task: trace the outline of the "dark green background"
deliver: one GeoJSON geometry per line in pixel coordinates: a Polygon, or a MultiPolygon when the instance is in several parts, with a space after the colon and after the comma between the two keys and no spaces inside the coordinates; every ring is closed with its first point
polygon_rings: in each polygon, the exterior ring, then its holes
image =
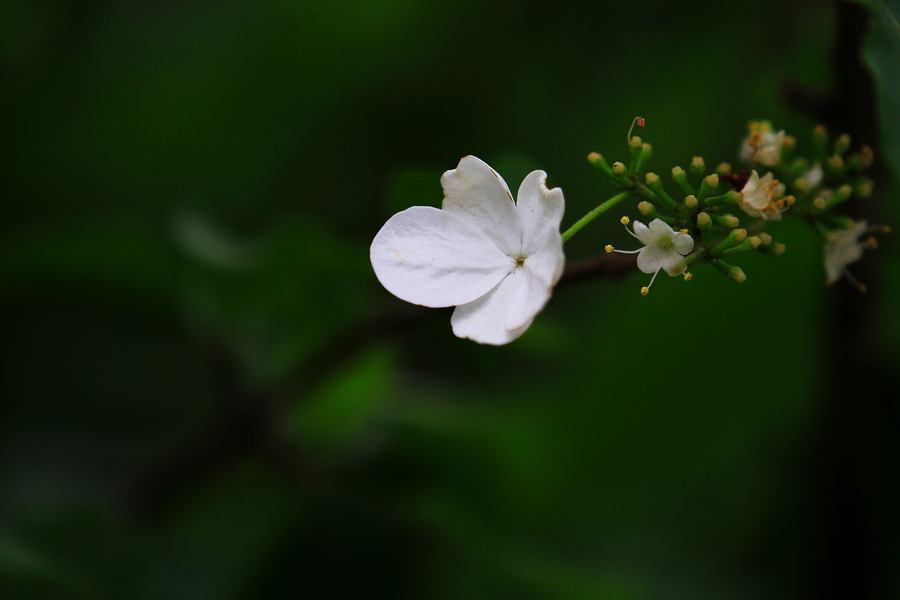
{"type": "MultiPolygon", "coordinates": [[[[701,265],[690,283],[664,277],[642,298],[643,273],[615,282],[598,279],[561,288],[524,337],[505,348],[483,347],[451,336],[448,312],[407,306],[380,287],[368,263],[368,244],[386,218],[408,205],[440,203],[439,175],[470,153],[488,161],[516,189],[524,174],[539,167],[567,194],[566,226],[615,192],[584,160],[590,150],[624,161],[626,130],[636,114],[648,118],[642,137],[655,147],[651,169],[663,174],[696,156],[733,162],[748,119],[769,118],[808,150],[817,101],[835,94],[866,99],[866,89],[848,89],[843,64],[868,83],[855,50],[833,53],[867,16],[862,6],[827,2],[527,2],[470,0],[49,1],[12,0],[0,8],[0,341],[0,597],[25,599],[476,598],[644,599],[892,597],[899,593],[897,360],[900,349],[900,257],[890,235],[853,270],[871,290],[862,301],[850,286],[823,287],[820,239],[802,223],[787,219],[772,232],[788,249],[779,259],[753,255],[735,259],[749,277],[739,286],[701,265]]],[[[630,245],[615,214],[593,223],[565,247],[570,262],[600,253],[605,244],[630,245]]],[[[854,211],[897,227],[896,192],[880,164],[875,199],[854,211]]],[[[892,113],[899,83],[883,72],[876,103],[843,118],[892,113]]],[[[898,31],[882,20],[872,64],[891,65],[898,31]]],[[[896,118],[853,145],[897,142],[896,118]]],[[[620,212],[638,216],[633,201],[620,212]]]]}

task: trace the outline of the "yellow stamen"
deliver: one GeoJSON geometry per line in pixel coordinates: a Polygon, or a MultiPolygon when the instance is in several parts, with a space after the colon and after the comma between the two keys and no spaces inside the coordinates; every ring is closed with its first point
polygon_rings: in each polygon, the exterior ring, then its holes
{"type": "Polygon", "coordinates": [[[688,272],[685,272],[684,275],[684,280],[686,281],[690,281],[693,277],[692,273],[688,272]]]}
{"type": "Polygon", "coordinates": [[[614,247],[611,245],[606,245],[605,247],[605,251],[608,253],[614,252],[614,247]]]}
{"type": "Polygon", "coordinates": [[[624,216],[620,219],[620,223],[624,225],[628,225],[630,222],[630,221],[629,217],[625,216],[624,216]]]}
{"type": "Polygon", "coordinates": [[[643,287],[642,286],[640,293],[645,296],[649,293],[649,287],[645,287],[647,286],[643,287]]]}
{"type": "Polygon", "coordinates": [[[686,229],[680,229],[680,233],[683,234],[687,234],[688,232],[688,230],[686,229]]]}

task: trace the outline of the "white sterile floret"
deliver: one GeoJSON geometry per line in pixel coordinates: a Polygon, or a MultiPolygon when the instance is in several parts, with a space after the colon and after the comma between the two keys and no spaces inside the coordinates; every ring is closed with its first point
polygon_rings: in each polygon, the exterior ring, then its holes
{"type": "Polygon", "coordinates": [[[462,159],[456,169],[445,172],[441,179],[445,197],[441,208],[414,206],[391,217],[376,235],[370,248],[370,259],[377,278],[388,291],[405,301],[433,308],[456,306],[450,321],[454,334],[484,344],[501,345],[511,342],[523,334],[548,301],[564,267],[563,243],[559,229],[564,210],[564,198],[561,188],[547,189],[545,171],[533,171],[521,182],[515,202],[503,178],[484,162],[472,155],[462,159]]]}
{"type": "Polygon", "coordinates": [[[631,251],[614,250],[617,252],[629,254],[638,253],[637,264],[642,273],[653,274],[650,284],[644,289],[649,290],[659,271],[664,270],[671,276],[676,276],[682,274],[686,268],[681,264],[683,257],[691,252],[694,246],[694,241],[691,236],[684,232],[676,231],[662,220],[657,218],[652,221],[648,225],[635,221],[633,227],[635,231],[626,230],[645,245],[642,249],[631,251]]]}
{"type": "Polygon", "coordinates": [[[769,173],[760,179],[758,173],[754,170],[741,192],[743,197],[743,203],[741,207],[748,215],[769,220],[780,220],[782,215],[782,208],[775,202],[784,195],[786,189],[784,185],[775,180],[773,174],[769,173]]]}
{"type": "Polygon", "coordinates": [[[871,247],[870,241],[860,242],[859,237],[871,231],[865,219],[855,222],[849,229],[833,231],[824,248],[824,260],[826,273],[828,278],[827,283],[832,284],[846,274],[853,284],[863,289],[865,288],[846,270],[846,266],[859,260],[862,256],[864,248],[871,247]]]}

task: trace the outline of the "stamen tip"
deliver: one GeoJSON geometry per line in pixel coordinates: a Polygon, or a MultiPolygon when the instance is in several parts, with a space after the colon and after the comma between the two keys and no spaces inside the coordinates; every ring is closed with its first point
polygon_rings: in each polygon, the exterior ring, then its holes
{"type": "Polygon", "coordinates": [[[620,220],[621,224],[626,225],[627,225],[631,222],[630,221],[629,217],[625,216],[623,216],[620,220]]]}
{"type": "Polygon", "coordinates": [[[683,276],[685,281],[690,281],[693,277],[692,273],[688,272],[685,272],[683,276]]]}
{"type": "Polygon", "coordinates": [[[649,293],[649,287],[645,287],[647,286],[643,287],[642,286],[640,293],[645,296],[649,293]]]}
{"type": "Polygon", "coordinates": [[[615,248],[611,245],[606,245],[605,247],[605,251],[608,253],[614,252],[615,248]]]}

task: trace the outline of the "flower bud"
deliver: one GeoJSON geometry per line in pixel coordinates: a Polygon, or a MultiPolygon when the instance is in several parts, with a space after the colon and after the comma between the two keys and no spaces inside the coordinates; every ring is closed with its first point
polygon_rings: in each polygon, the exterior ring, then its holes
{"type": "Polygon", "coordinates": [[[694,156],[692,160],[689,170],[694,177],[698,179],[703,176],[703,174],[705,171],[705,162],[702,157],[694,156]]]}
{"type": "Polygon", "coordinates": [[[728,264],[723,261],[717,259],[713,259],[709,262],[716,268],[727,275],[729,278],[738,283],[742,283],[746,280],[746,276],[740,268],[728,264]]]}
{"type": "Polygon", "coordinates": [[[679,166],[677,166],[672,169],[672,176],[674,181],[679,187],[684,195],[687,196],[694,194],[693,188],[688,181],[687,173],[679,166]]]}
{"type": "Polygon", "coordinates": [[[835,155],[828,158],[826,162],[826,168],[834,174],[840,175],[843,170],[844,166],[844,162],[842,157],[838,155],[835,155]]]}
{"type": "Polygon", "coordinates": [[[851,141],[849,135],[845,133],[840,136],[835,140],[834,147],[834,155],[839,156],[843,156],[849,149],[851,141]]]}
{"type": "Polygon", "coordinates": [[[694,195],[687,195],[684,201],[684,205],[686,208],[691,210],[696,209],[699,203],[697,199],[694,195]]]}
{"type": "Polygon", "coordinates": [[[605,160],[603,156],[595,152],[591,152],[587,158],[589,163],[603,173],[614,186],[621,188],[630,186],[630,182],[626,179],[615,173],[613,168],[611,168],[605,160]]]}
{"type": "Polygon", "coordinates": [[[872,180],[864,177],[862,177],[856,181],[853,187],[853,196],[857,198],[868,198],[872,196],[874,184],[872,180]]]}
{"type": "Polygon", "coordinates": [[[637,159],[635,168],[635,172],[640,172],[649,161],[652,157],[652,146],[647,143],[642,144],[642,149],[637,159]]]}
{"type": "Polygon", "coordinates": [[[801,193],[805,193],[809,189],[809,185],[808,181],[804,178],[799,178],[793,181],[793,186],[797,191],[801,193]]]}
{"type": "Polygon", "coordinates": [[[654,173],[646,173],[645,180],[647,185],[660,200],[671,210],[675,210],[677,206],[676,201],[663,189],[659,176],[654,173]]]}
{"type": "Polygon", "coordinates": [[[729,214],[722,215],[712,214],[710,216],[714,224],[720,227],[730,229],[734,229],[738,227],[740,223],[739,219],[733,215],[729,214]]]}
{"type": "Polygon", "coordinates": [[[641,138],[638,136],[633,136],[629,141],[629,147],[633,150],[641,150],[643,144],[641,138]]]}
{"type": "Polygon", "coordinates": [[[827,129],[823,125],[817,125],[813,131],[813,142],[817,156],[821,158],[825,156],[828,139],[827,129]]]}
{"type": "Polygon", "coordinates": [[[626,168],[624,164],[620,162],[614,162],[611,168],[614,175],[621,176],[626,174],[626,168]]]}
{"type": "Polygon", "coordinates": [[[773,238],[768,234],[764,232],[757,234],[761,241],[762,245],[767,245],[771,244],[773,238]]]}
{"type": "Polygon", "coordinates": [[[749,242],[752,249],[755,250],[760,246],[762,242],[760,237],[758,236],[753,236],[747,239],[748,243],[749,242]]]}
{"type": "Polygon", "coordinates": [[[654,206],[650,203],[646,201],[641,201],[637,207],[643,216],[648,217],[652,217],[656,211],[654,206]]]}
{"type": "Polygon", "coordinates": [[[703,179],[699,190],[696,197],[700,200],[704,200],[708,195],[718,187],[719,183],[719,177],[715,174],[711,174],[703,179]]]}
{"type": "Polygon", "coordinates": [[[725,174],[730,174],[732,170],[730,163],[722,162],[716,167],[715,172],[717,175],[721,176],[725,174]]]}

